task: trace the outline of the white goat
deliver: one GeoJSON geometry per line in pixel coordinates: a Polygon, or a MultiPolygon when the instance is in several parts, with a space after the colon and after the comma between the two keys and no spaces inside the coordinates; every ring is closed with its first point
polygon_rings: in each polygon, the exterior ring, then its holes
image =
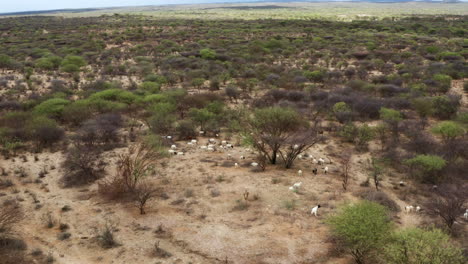
{"type": "Polygon", "coordinates": [[[463,215],[464,219],[467,220],[468,220],[468,208],[465,213],[463,215]]]}
{"type": "Polygon", "coordinates": [[[407,206],[409,205],[405,206],[405,212],[407,213],[411,213],[413,211],[414,207],[412,206],[407,206]]]}
{"type": "Polygon", "coordinates": [[[317,212],[319,207],[320,209],[321,205],[318,205],[314,207],[311,209],[311,214],[315,216],[316,218],[317,216],[317,212]]]}
{"type": "Polygon", "coordinates": [[[298,176],[302,176],[303,172],[302,170],[298,170],[298,176]]]}
{"type": "Polygon", "coordinates": [[[324,169],[324,173],[327,174],[329,170],[328,166],[327,165],[324,169]]]}
{"type": "Polygon", "coordinates": [[[419,213],[421,211],[421,207],[420,206],[416,206],[415,208],[415,212],[419,213]]]}
{"type": "Polygon", "coordinates": [[[245,160],[245,156],[240,156],[241,161],[242,160],[245,160]]]}
{"type": "Polygon", "coordinates": [[[294,183],[293,186],[289,187],[289,190],[294,191],[298,191],[302,184],[302,182],[296,182],[298,183],[294,183]]]}
{"type": "Polygon", "coordinates": [[[323,158],[319,158],[318,163],[320,165],[321,165],[326,162],[325,161],[323,158]]]}
{"type": "Polygon", "coordinates": [[[191,143],[196,144],[197,144],[197,140],[193,139],[192,138],[191,143]]]}
{"type": "Polygon", "coordinates": [[[175,145],[171,145],[171,149],[173,149],[173,150],[177,148],[177,146],[175,145]]]}
{"type": "Polygon", "coordinates": [[[240,164],[236,163],[233,165],[237,168],[240,166],[238,165],[240,164]]]}
{"type": "Polygon", "coordinates": [[[253,162],[252,161],[251,166],[256,167],[260,164],[257,164],[259,163],[253,162]]]}
{"type": "Polygon", "coordinates": [[[221,141],[222,146],[223,145],[226,145],[228,143],[226,142],[228,141],[225,140],[221,141]]]}
{"type": "Polygon", "coordinates": [[[312,162],[315,164],[319,163],[318,162],[317,159],[313,158],[312,162]]]}
{"type": "Polygon", "coordinates": [[[177,152],[177,155],[184,155],[184,152],[177,152]]]}

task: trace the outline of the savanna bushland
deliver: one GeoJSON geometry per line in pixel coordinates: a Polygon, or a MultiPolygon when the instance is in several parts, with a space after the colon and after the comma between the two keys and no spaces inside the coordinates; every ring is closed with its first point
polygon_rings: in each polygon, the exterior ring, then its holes
{"type": "Polygon", "coordinates": [[[468,159],[467,4],[408,3],[408,10],[387,3],[380,6],[393,11],[384,13],[378,4],[337,3],[335,9],[322,3],[318,12],[312,4],[271,4],[257,5],[239,4],[172,7],[167,13],[160,10],[113,11],[0,17],[0,258],[3,263],[457,263],[466,263],[467,227],[467,179],[468,159]],[[316,217],[310,210],[320,204],[316,217]],[[344,17],[341,9],[350,10],[344,17]]]}

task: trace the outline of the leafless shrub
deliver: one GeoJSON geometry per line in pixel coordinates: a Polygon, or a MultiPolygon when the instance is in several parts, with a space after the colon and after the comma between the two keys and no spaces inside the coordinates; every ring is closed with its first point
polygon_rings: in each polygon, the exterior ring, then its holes
{"type": "Polygon", "coordinates": [[[56,223],[56,221],[53,216],[51,211],[50,213],[50,211],[41,216],[43,217],[40,219],[43,221],[45,226],[50,229],[54,227],[56,223]]]}
{"type": "Polygon", "coordinates": [[[141,144],[139,145],[130,147],[127,152],[119,155],[118,160],[118,164],[116,176],[112,179],[99,184],[99,192],[109,199],[120,199],[128,197],[130,195],[134,194],[139,184],[145,177],[154,172],[154,168],[153,163],[160,155],[147,146],[141,144]]]}
{"type": "Polygon", "coordinates": [[[280,157],[281,157],[284,163],[285,168],[291,168],[298,155],[304,152],[323,139],[322,135],[319,135],[317,129],[310,129],[305,131],[300,131],[292,135],[285,140],[286,147],[279,150],[280,157]]]}
{"type": "Polygon", "coordinates": [[[340,159],[341,161],[343,170],[341,175],[342,179],[342,186],[345,191],[347,190],[348,185],[350,176],[349,173],[351,166],[351,162],[352,154],[351,152],[347,152],[343,154],[340,159]]]}
{"type": "Polygon", "coordinates": [[[372,190],[360,193],[360,197],[367,200],[375,202],[382,205],[386,207],[390,210],[394,212],[400,212],[400,208],[397,203],[393,200],[386,194],[384,192],[378,191],[370,191],[372,190]]]}
{"type": "Polygon", "coordinates": [[[462,216],[465,211],[465,204],[468,199],[468,193],[466,192],[467,184],[458,185],[452,184],[453,185],[445,184],[447,185],[438,186],[435,190],[434,195],[426,202],[424,207],[429,215],[437,216],[441,218],[445,224],[449,231],[453,232],[454,223],[458,217],[462,216]]]}
{"type": "Polygon", "coordinates": [[[140,183],[139,183],[134,192],[134,199],[136,203],[136,205],[139,209],[140,210],[140,214],[145,214],[145,207],[147,202],[152,199],[156,196],[156,189],[151,185],[147,182],[142,182],[140,183]]]}
{"type": "Polygon", "coordinates": [[[66,158],[62,165],[66,172],[66,173],[61,180],[64,187],[71,187],[83,185],[91,183],[102,177],[104,173],[104,169],[106,165],[100,158],[99,152],[91,148],[84,145],[76,144],[73,148],[68,151],[66,158]]]}
{"type": "Polygon", "coordinates": [[[97,240],[100,246],[104,249],[108,249],[116,247],[120,245],[116,240],[114,236],[114,231],[115,233],[116,229],[115,223],[108,221],[107,220],[105,224],[103,227],[95,229],[96,236],[95,237],[97,240]]]}

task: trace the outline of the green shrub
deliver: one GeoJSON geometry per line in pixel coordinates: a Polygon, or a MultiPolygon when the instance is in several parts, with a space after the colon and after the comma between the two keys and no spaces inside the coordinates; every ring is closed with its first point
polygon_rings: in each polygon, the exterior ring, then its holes
{"type": "Polygon", "coordinates": [[[372,259],[373,255],[384,245],[393,226],[389,219],[385,207],[376,203],[368,201],[361,201],[355,204],[346,205],[339,209],[337,214],[327,219],[334,235],[337,236],[353,257],[357,263],[365,263],[364,261],[368,259],[372,259]]]}
{"type": "Polygon", "coordinates": [[[82,100],[84,105],[85,104],[89,106],[89,107],[95,111],[100,112],[98,113],[113,112],[118,111],[126,109],[128,105],[124,103],[116,102],[111,101],[102,99],[95,99],[89,100],[91,99],[85,99],[87,100],[82,100]]]}
{"type": "Polygon", "coordinates": [[[322,82],[325,76],[325,74],[321,71],[315,70],[317,71],[306,71],[303,73],[304,77],[305,77],[310,80],[314,82],[322,82]]]}
{"type": "Polygon", "coordinates": [[[340,131],[338,133],[344,140],[351,143],[355,142],[356,138],[358,134],[358,129],[353,123],[349,123],[345,125],[344,125],[340,131]]]}
{"type": "Polygon", "coordinates": [[[89,101],[85,100],[79,100],[65,106],[62,112],[62,118],[63,120],[72,124],[76,126],[80,124],[87,119],[91,118],[93,111],[92,107],[90,106],[89,101]]]}
{"type": "Polygon", "coordinates": [[[443,140],[447,143],[451,141],[452,141],[458,137],[462,136],[465,132],[465,131],[462,126],[452,121],[444,121],[439,123],[430,130],[434,133],[441,136],[443,140]]]}
{"type": "Polygon", "coordinates": [[[47,100],[38,105],[34,108],[34,112],[38,114],[45,115],[49,117],[56,118],[60,118],[63,110],[64,110],[65,106],[69,104],[71,102],[67,100],[60,98],[53,98],[48,100],[47,100]]]}
{"type": "Polygon", "coordinates": [[[407,159],[404,163],[410,166],[412,170],[416,172],[414,175],[423,181],[427,181],[432,183],[436,183],[439,179],[438,180],[439,173],[446,165],[446,161],[442,158],[438,156],[434,155],[419,155],[411,159],[407,159]]]}
{"type": "Polygon", "coordinates": [[[437,229],[427,231],[417,228],[409,228],[395,232],[391,237],[390,242],[383,249],[383,255],[386,263],[403,264],[418,264],[422,263],[431,264],[461,264],[466,263],[467,259],[463,255],[462,249],[455,246],[450,242],[450,238],[448,235],[437,229]]]}
{"type": "Polygon", "coordinates": [[[447,96],[443,95],[445,96],[438,96],[432,97],[432,104],[434,108],[434,110],[433,114],[437,117],[441,119],[448,119],[455,115],[457,111],[460,104],[458,101],[455,101],[447,96]]]}
{"type": "Polygon", "coordinates": [[[143,139],[143,144],[148,147],[152,149],[154,151],[158,153],[162,156],[168,156],[169,154],[166,150],[165,146],[164,146],[160,136],[155,134],[148,134],[150,135],[146,135],[143,139]]]}
{"type": "Polygon", "coordinates": [[[200,50],[200,56],[204,59],[215,59],[216,57],[216,53],[215,51],[208,48],[200,50]]]}
{"type": "Polygon", "coordinates": [[[161,85],[155,82],[145,81],[139,86],[139,90],[140,89],[146,92],[153,93],[158,93],[161,85]]]}
{"type": "Polygon", "coordinates": [[[357,128],[357,135],[355,141],[356,146],[363,149],[367,149],[367,146],[368,142],[374,138],[375,134],[374,130],[366,124],[365,124],[357,128]]]}
{"type": "Polygon", "coordinates": [[[54,65],[51,61],[46,58],[41,58],[35,61],[35,67],[41,69],[46,70],[50,70],[54,69],[54,65]]]}
{"type": "Polygon", "coordinates": [[[166,134],[172,130],[174,122],[176,121],[176,117],[173,115],[167,113],[161,112],[155,112],[147,121],[149,127],[152,132],[159,134],[166,134]]]}
{"type": "Polygon", "coordinates": [[[90,100],[94,100],[98,99],[117,102],[128,104],[131,104],[137,100],[138,96],[137,96],[132,93],[131,92],[119,89],[110,89],[98,92],[97,92],[93,94],[89,97],[90,100]]]}
{"type": "Polygon", "coordinates": [[[152,94],[145,96],[142,101],[145,103],[149,103],[149,104],[162,102],[166,102],[170,99],[169,98],[167,95],[163,94],[152,94]]]}
{"type": "Polygon", "coordinates": [[[450,89],[451,83],[452,78],[450,76],[443,74],[437,74],[433,76],[433,80],[437,81],[438,85],[438,91],[441,93],[445,93],[450,89]]]}
{"type": "Polygon", "coordinates": [[[161,84],[167,83],[167,79],[163,76],[158,75],[154,74],[150,74],[146,76],[145,75],[144,81],[147,82],[152,82],[156,83],[160,85],[161,84]]]}
{"type": "Polygon", "coordinates": [[[82,67],[86,65],[87,65],[87,63],[84,58],[80,56],[68,55],[63,59],[61,64],[62,66],[67,65],[75,65],[78,67],[82,67]]]}
{"type": "Polygon", "coordinates": [[[181,120],[183,121],[179,121],[176,127],[176,131],[178,134],[180,140],[183,140],[192,138],[196,137],[197,134],[196,133],[195,126],[191,120],[181,120]]]}
{"type": "Polygon", "coordinates": [[[215,114],[214,114],[206,109],[200,109],[192,108],[189,110],[189,114],[190,118],[200,126],[201,130],[204,130],[206,123],[214,118],[215,118],[215,114]]]}
{"type": "Polygon", "coordinates": [[[59,127],[55,120],[48,118],[44,116],[36,116],[28,122],[27,127],[27,131],[29,132],[30,138],[34,141],[38,142],[40,146],[49,146],[54,143],[62,139],[64,135],[64,130],[59,127]]]}

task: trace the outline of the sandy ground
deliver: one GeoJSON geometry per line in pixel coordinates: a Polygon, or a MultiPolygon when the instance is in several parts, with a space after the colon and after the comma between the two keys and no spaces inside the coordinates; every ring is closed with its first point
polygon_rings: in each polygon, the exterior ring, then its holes
{"type": "MultiPolygon", "coordinates": [[[[139,215],[138,209],[133,204],[117,204],[106,202],[99,197],[96,184],[81,188],[62,189],[59,185],[59,179],[64,172],[59,168],[64,156],[59,152],[38,154],[38,162],[29,154],[25,163],[21,157],[0,161],[1,167],[8,169],[10,179],[14,179],[15,186],[0,190],[4,195],[1,200],[12,198],[20,201],[26,211],[26,217],[21,228],[21,234],[27,241],[30,249],[40,248],[44,252],[50,252],[55,258],[57,263],[72,264],[77,263],[346,263],[347,259],[328,258],[327,253],[330,245],[327,241],[329,231],[324,222],[326,217],[344,202],[357,199],[351,194],[372,188],[358,187],[366,178],[366,161],[369,156],[357,154],[353,157],[352,180],[347,193],[341,190],[340,168],[335,157],[345,145],[331,141],[326,145],[316,145],[307,152],[314,157],[323,157],[329,160],[330,173],[313,176],[311,170],[315,166],[310,158],[299,160],[293,169],[285,170],[277,166],[269,166],[265,172],[253,172],[249,165],[253,160],[254,155],[246,149],[239,147],[224,152],[207,152],[196,147],[187,147],[186,142],[178,142],[178,146],[187,153],[183,156],[175,156],[158,161],[158,172],[150,178],[154,184],[162,187],[168,199],[158,198],[149,202],[146,215],[139,215]],[[112,223],[119,230],[114,234],[121,246],[106,250],[101,249],[95,240],[96,228],[100,228],[107,222],[112,223]],[[165,250],[171,253],[171,257],[161,259],[150,255],[156,242],[165,250]],[[68,224],[71,237],[62,241],[57,238],[60,232],[58,228],[59,223],[68,224]],[[250,193],[247,210],[234,210],[238,200],[242,201],[245,189],[250,193]],[[49,211],[56,222],[55,228],[47,228],[44,217],[49,211]],[[288,187],[297,182],[304,182],[298,193],[291,192],[288,187]],[[23,166],[29,176],[21,178],[12,172],[23,166]],[[317,218],[310,215],[310,209],[317,204],[322,204],[317,218]],[[37,183],[39,171],[45,167],[50,172],[37,183]],[[304,171],[302,177],[297,174],[298,168],[304,171]],[[63,206],[69,206],[71,211],[62,211],[63,206]],[[241,155],[247,156],[245,160],[239,160],[241,155]],[[155,232],[161,225],[163,232],[155,232]],[[241,164],[239,168],[234,167],[235,162],[241,164]],[[295,205],[288,209],[286,203],[295,205]]],[[[114,173],[116,153],[124,149],[116,149],[103,154],[109,164],[107,173],[109,177],[114,173]]],[[[418,225],[419,215],[399,213],[401,225],[409,226],[418,225]]],[[[384,189],[391,190],[391,183],[398,179],[389,178],[383,182],[384,189]]],[[[395,195],[390,194],[402,208],[406,204],[395,195]]],[[[208,139],[202,139],[201,144],[208,139]]]]}

